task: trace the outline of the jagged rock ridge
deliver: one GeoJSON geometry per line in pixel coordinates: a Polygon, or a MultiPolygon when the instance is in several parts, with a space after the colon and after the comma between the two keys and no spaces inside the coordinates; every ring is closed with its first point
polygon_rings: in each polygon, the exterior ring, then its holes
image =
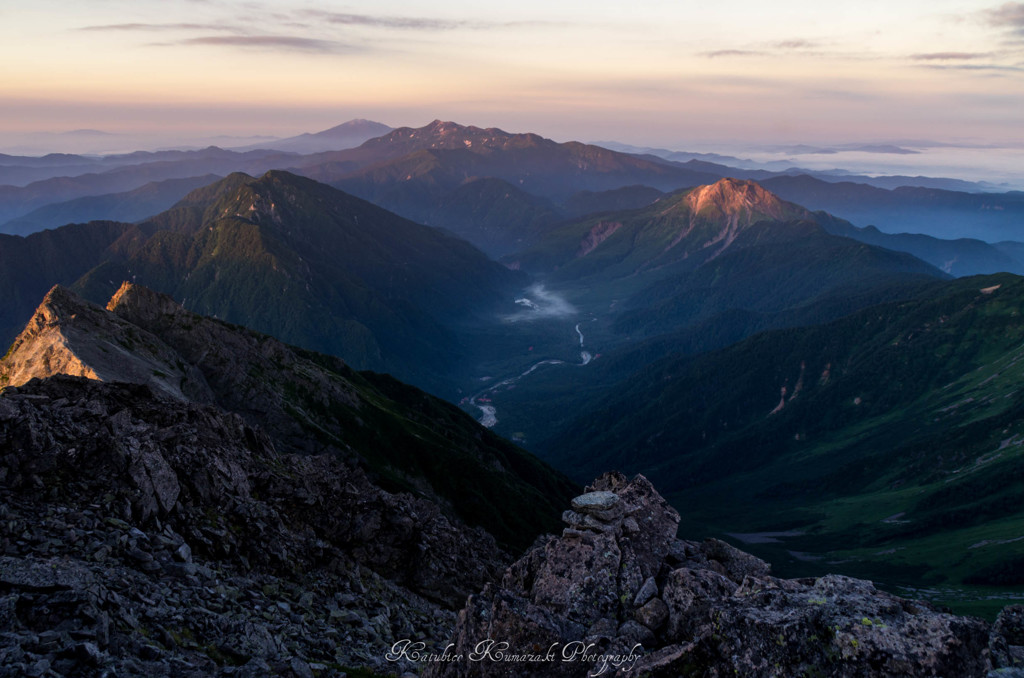
{"type": "Polygon", "coordinates": [[[330,454],[364,467],[385,489],[409,491],[430,499],[471,524],[483,526],[501,542],[521,548],[550,525],[557,506],[574,492],[572,484],[527,453],[484,430],[455,407],[385,376],[352,371],[339,359],[290,347],[259,333],[191,313],[169,297],[126,282],[104,310],[58,287],[52,290],[0,365],[0,384],[20,385],[32,378],[67,373],[114,381],[147,384],[158,392],[192,402],[213,403],[266,430],[282,453],[330,454]]]}
{"type": "Polygon", "coordinates": [[[940,612],[925,603],[907,600],[878,591],[870,582],[833,575],[813,579],[783,580],[771,576],[769,565],[714,538],[701,543],[676,539],[679,516],[642,475],[630,480],[615,472],[599,477],[562,517],[569,525],[560,536],[541,540],[496,582],[470,598],[462,612],[446,656],[428,667],[427,676],[537,676],[587,676],[600,675],[689,676],[984,676],[992,669],[1011,669],[1024,659],[1020,606],[1005,609],[993,630],[984,621],[940,612]]]}
{"type": "Polygon", "coordinates": [[[85,377],[103,381],[124,381],[134,383],[147,383],[160,393],[181,400],[211,403],[215,399],[202,374],[194,366],[185,366],[173,350],[157,338],[125,321],[81,300],[61,286],[55,286],[46,296],[32,319],[12,345],[0,368],[0,384],[20,385],[34,378],[62,374],[85,377]]]}

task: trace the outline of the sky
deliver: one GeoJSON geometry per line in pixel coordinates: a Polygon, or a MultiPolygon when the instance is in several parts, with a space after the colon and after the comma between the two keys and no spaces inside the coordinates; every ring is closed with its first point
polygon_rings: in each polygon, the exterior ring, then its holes
{"type": "Polygon", "coordinates": [[[0,145],[35,134],[87,129],[161,139],[212,136],[290,135],[321,130],[353,118],[367,118],[395,126],[421,126],[436,118],[517,132],[530,130],[558,140],[609,140],[674,148],[745,144],[934,143],[1020,149],[1024,139],[1024,3],[953,0],[860,0],[846,3],[796,0],[586,0],[486,2],[464,0],[343,2],[308,0],[38,0],[0,5],[0,145]]]}

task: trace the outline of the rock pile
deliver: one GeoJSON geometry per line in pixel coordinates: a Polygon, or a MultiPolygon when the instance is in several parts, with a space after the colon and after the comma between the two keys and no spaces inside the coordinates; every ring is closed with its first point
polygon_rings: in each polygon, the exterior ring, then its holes
{"type": "Polygon", "coordinates": [[[1023,650],[1021,611],[1008,607],[992,629],[983,621],[940,612],[928,604],[902,599],[877,590],[870,582],[832,575],[814,579],[783,580],[771,576],[768,564],[719,540],[696,542],[675,539],[679,516],[644,478],[611,473],[601,477],[562,516],[568,525],[561,536],[544,538],[506,571],[499,584],[488,585],[461,610],[449,653],[428,665],[429,676],[582,676],[605,675],[664,676],[957,676],[1014,675],[1023,650]]]}
{"type": "Polygon", "coordinates": [[[332,676],[344,667],[377,666],[401,672],[416,663],[386,661],[386,652],[400,638],[437,642],[449,635],[456,605],[500,571],[502,553],[487,534],[452,522],[431,502],[382,490],[369,482],[363,472],[330,456],[281,455],[267,436],[238,417],[207,406],[166,398],[147,385],[103,383],[82,378],[58,376],[7,389],[0,396],[0,676],[182,676],[235,675],[332,676]]]}

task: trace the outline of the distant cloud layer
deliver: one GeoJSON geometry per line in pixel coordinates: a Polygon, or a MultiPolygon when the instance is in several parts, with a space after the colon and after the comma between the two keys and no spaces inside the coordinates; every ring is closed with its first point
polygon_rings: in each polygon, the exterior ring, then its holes
{"type": "MultiPolygon", "coordinates": [[[[314,9],[298,9],[268,14],[263,18],[272,18],[276,25],[307,33],[321,29],[321,36],[314,38],[296,35],[266,35],[255,32],[245,24],[230,20],[223,23],[193,23],[189,22],[100,24],[80,27],[78,31],[91,32],[151,33],[183,31],[218,33],[222,35],[202,35],[173,41],[149,43],[156,46],[195,45],[273,49],[326,54],[349,53],[363,50],[352,45],[329,39],[332,27],[370,28],[403,31],[438,32],[463,30],[525,29],[560,26],[565,23],[544,21],[518,21],[496,22],[481,20],[455,20],[408,16],[393,16],[336,12],[314,9]]],[[[204,3],[208,0],[192,0],[204,3]]]]}

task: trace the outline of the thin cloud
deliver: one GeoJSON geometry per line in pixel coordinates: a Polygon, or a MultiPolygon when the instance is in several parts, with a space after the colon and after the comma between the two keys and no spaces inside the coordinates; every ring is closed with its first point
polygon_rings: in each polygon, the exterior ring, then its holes
{"type": "Polygon", "coordinates": [[[392,16],[331,12],[320,10],[304,10],[302,14],[334,25],[358,26],[399,30],[426,31],[440,32],[465,29],[472,30],[486,30],[512,28],[536,28],[565,26],[566,22],[555,22],[535,20],[502,22],[484,21],[449,20],[424,17],[392,16]]]}
{"type": "Polygon", "coordinates": [[[813,41],[801,39],[791,39],[772,43],[771,46],[781,50],[799,50],[810,49],[819,47],[819,43],[813,41]]]}
{"type": "Polygon", "coordinates": [[[990,25],[1001,27],[1008,27],[1020,30],[1024,30],[1024,3],[1006,3],[998,8],[983,11],[982,15],[990,25]]]}
{"type": "Polygon", "coordinates": [[[718,50],[700,53],[701,55],[710,58],[733,57],[740,57],[763,56],[767,53],[762,51],[752,50],[730,49],[723,50],[718,50]]]}
{"type": "Polygon", "coordinates": [[[238,35],[236,36],[207,36],[188,39],[180,41],[174,44],[189,45],[202,45],[236,47],[243,48],[276,49],[314,53],[341,53],[358,51],[354,47],[331,41],[290,36],[276,35],[238,35]]]}
{"type": "Polygon", "coordinates": [[[306,13],[311,16],[315,16],[328,23],[341,25],[379,27],[392,29],[442,31],[453,30],[467,26],[468,22],[452,21],[414,17],[392,17],[330,12],[311,10],[306,13]]]}
{"type": "Polygon", "coordinates": [[[965,61],[992,57],[991,53],[950,52],[949,52],[938,52],[934,53],[930,53],[914,54],[910,56],[911,59],[919,61],[965,61]]]}
{"type": "Polygon", "coordinates": [[[134,31],[149,32],[176,30],[219,30],[235,32],[232,28],[220,25],[191,23],[170,23],[164,24],[142,23],[125,23],[117,24],[85,26],[76,30],[89,32],[100,31],[119,31],[130,32],[134,31]]]}
{"type": "Polygon", "coordinates": [[[969,71],[981,73],[988,73],[992,75],[999,75],[1009,73],[1015,73],[1024,72],[1024,66],[1017,65],[977,64],[921,64],[920,67],[938,70],[950,70],[969,71]]]}
{"type": "Polygon", "coordinates": [[[1024,42],[1024,3],[1007,3],[997,8],[983,11],[980,15],[983,21],[991,26],[1008,30],[1011,36],[1010,42],[1015,43],[1024,42]]]}
{"type": "Polygon", "coordinates": [[[748,48],[726,49],[703,52],[699,55],[709,58],[734,57],[752,57],[781,56],[796,53],[805,56],[813,54],[807,50],[819,50],[822,46],[820,42],[804,39],[789,39],[779,41],[753,44],[748,48]]]}

